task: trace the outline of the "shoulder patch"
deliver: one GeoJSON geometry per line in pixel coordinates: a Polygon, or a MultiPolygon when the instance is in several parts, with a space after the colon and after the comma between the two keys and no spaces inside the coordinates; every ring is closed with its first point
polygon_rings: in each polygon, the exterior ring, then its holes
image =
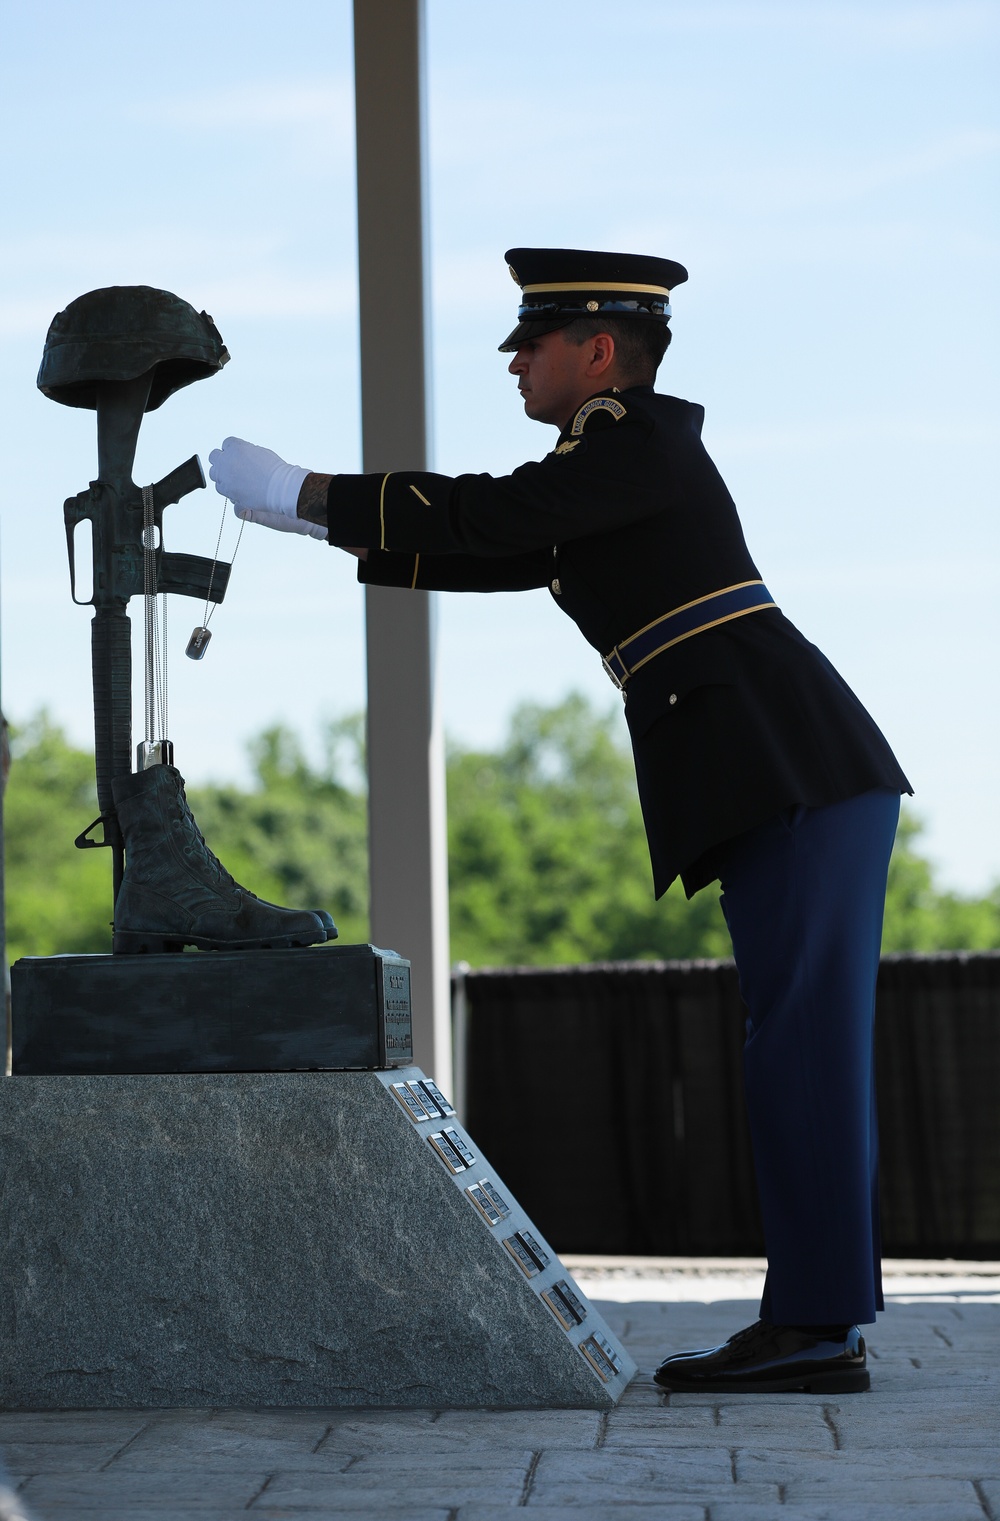
{"type": "Polygon", "coordinates": [[[561,443],[552,451],[556,456],[560,456],[568,454],[577,448],[582,441],[579,437],[565,440],[561,443]]]}
{"type": "Polygon", "coordinates": [[[570,438],[580,437],[589,419],[596,413],[605,414],[604,420],[617,422],[626,415],[627,409],[622,403],[612,396],[595,396],[585,403],[576,414],[570,429],[570,438]]]}

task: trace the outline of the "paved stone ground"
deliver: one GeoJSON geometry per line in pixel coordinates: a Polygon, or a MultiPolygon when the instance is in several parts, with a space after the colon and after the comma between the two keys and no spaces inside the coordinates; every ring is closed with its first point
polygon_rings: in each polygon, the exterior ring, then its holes
{"type": "Polygon", "coordinates": [[[572,1515],[575,1521],[781,1521],[1000,1521],[1000,1265],[952,1266],[929,1263],[890,1278],[891,1306],[869,1335],[872,1392],[832,1398],[792,1395],[730,1397],[665,1395],[652,1384],[650,1371],[668,1350],[713,1344],[754,1318],[760,1273],[747,1264],[607,1263],[569,1258],[568,1264],[623,1339],[643,1370],[614,1412],[208,1410],[0,1413],[0,1444],[20,1503],[32,1521],[377,1521],[504,1521],[514,1509],[527,1508],[536,1521],[572,1515]]]}

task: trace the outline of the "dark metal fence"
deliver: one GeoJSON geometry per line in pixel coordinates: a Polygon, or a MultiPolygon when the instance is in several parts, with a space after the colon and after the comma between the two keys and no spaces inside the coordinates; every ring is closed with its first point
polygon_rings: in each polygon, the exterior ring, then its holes
{"type": "MultiPolygon", "coordinates": [[[[464,1104],[469,1128],[500,1175],[558,1250],[618,1254],[760,1255],[763,1248],[742,1090],[742,1051],[745,1015],[732,962],[660,962],[549,969],[521,968],[468,972],[458,993],[466,999],[464,1104]]],[[[1000,1258],[1000,952],[885,957],[880,968],[876,1046],[881,1130],[884,1249],[889,1256],[1000,1258]]]]}

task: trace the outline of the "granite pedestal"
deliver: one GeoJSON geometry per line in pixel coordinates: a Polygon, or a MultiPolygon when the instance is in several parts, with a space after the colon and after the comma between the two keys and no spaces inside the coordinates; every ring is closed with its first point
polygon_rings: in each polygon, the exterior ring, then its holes
{"type": "Polygon", "coordinates": [[[635,1372],[634,1365],[438,1095],[413,1067],[390,1071],[7,1077],[0,1085],[0,1406],[9,1408],[207,1406],[611,1407],[635,1372]]]}

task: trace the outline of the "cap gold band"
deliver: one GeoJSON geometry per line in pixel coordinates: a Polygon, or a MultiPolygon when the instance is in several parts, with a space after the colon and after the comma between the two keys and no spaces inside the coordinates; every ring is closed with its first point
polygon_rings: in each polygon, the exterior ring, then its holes
{"type": "Polygon", "coordinates": [[[670,293],[666,287],[655,285],[632,282],[580,281],[563,281],[556,282],[525,285],[521,288],[524,294],[579,291],[638,292],[668,297],[670,293]]]}

